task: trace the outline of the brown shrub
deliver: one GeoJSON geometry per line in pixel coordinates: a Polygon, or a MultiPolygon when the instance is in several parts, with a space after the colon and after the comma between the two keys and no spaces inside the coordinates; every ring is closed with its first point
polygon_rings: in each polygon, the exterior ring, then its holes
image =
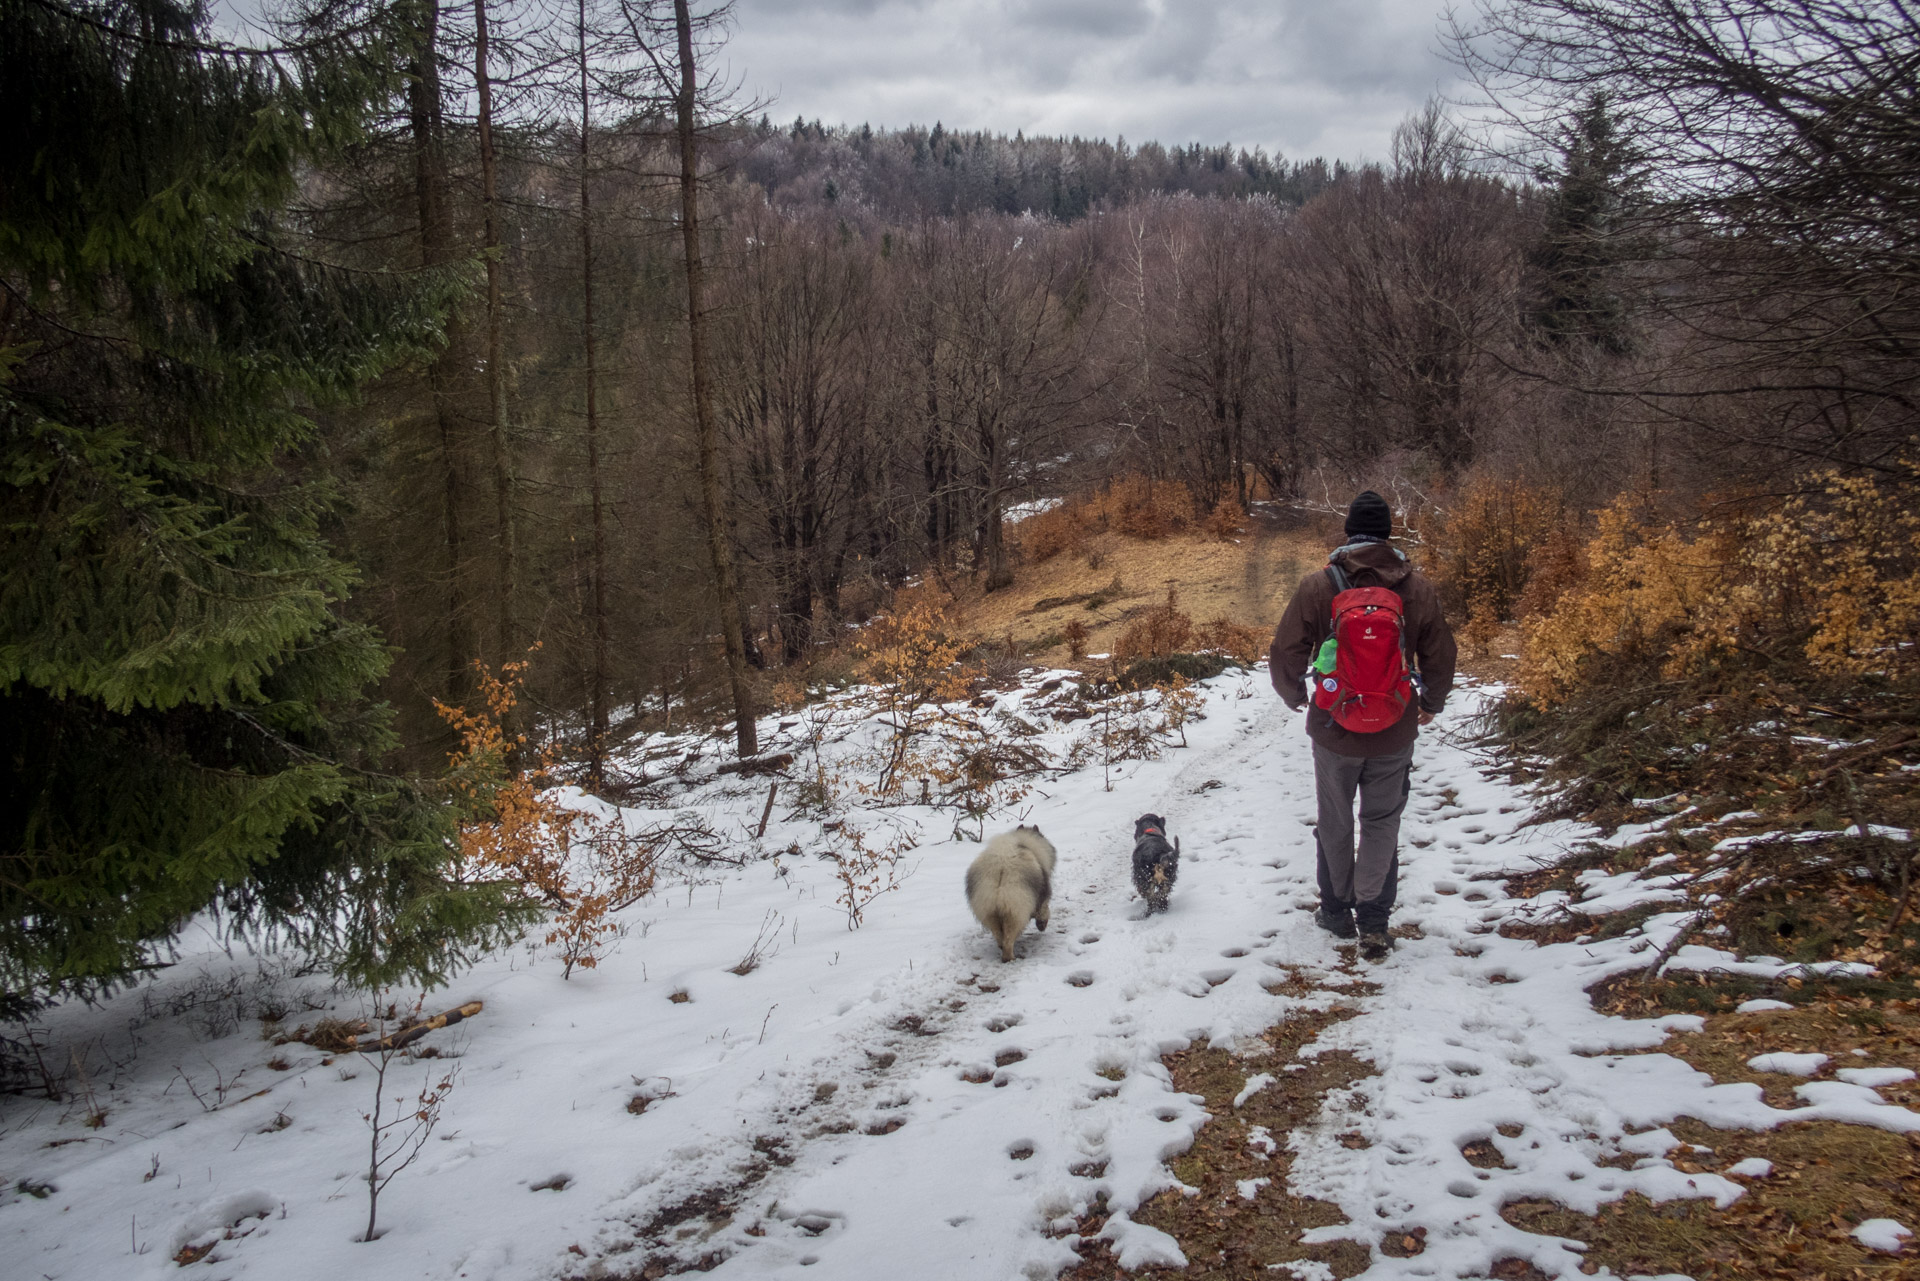
{"type": "Polygon", "coordinates": [[[1235,498],[1228,496],[1219,501],[1203,522],[1203,528],[1208,535],[1220,541],[1229,541],[1244,531],[1248,516],[1235,498]]]}
{"type": "Polygon", "coordinates": [[[1014,527],[1014,538],[1028,559],[1041,563],[1065,552],[1081,551],[1094,536],[1110,532],[1137,539],[1154,540],[1201,526],[1200,514],[1189,489],[1178,481],[1155,481],[1135,474],[1115,479],[1093,494],[1076,497],[1050,510],[1028,518],[1014,527]]]}
{"type": "Polygon", "coordinates": [[[1531,486],[1510,478],[1479,475],[1469,481],[1444,519],[1433,524],[1428,538],[1437,554],[1440,583],[1449,598],[1448,605],[1469,618],[1477,609],[1485,611],[1494,623],[1512,618],[1525,586],[1533,554],[1566,522],[1559,492],[1531,486]]]}
{"type": "Polygon", "coordinates": [[[1177,590],[1169,586],[1166,603],[1150,610],[1127,627],[1116,642],[1113,654],[1115,662],[1122,663],[1141,658],[1163,658],[1175,653],[1188,652],[1194,647],[1195,631],[1191,618],[1178,610],[1177,590]]]}
{"type": "Polygon", "coordinates": [[[1083,660],[1086,656],[1090,631],[1085,621],[1074,619],[1066,623],[1061,634],[1068,650],[1069,658],[1076,662],[1083,660]]]}
{"type": "Polygon", "coordinates": [[[1515,616],[1520,620],[1551,613],[1563,595],[1581,586],[1587,578],[1588,566],[1585,541],[1571,529],[1563,527],[1554,530],[1547,540],[1536,548],[1529,559],[1526,584],[1515,604],[1515,616]]]}
{"type": "Polygon", "coordinates": [[[1491,604],[1484,597],[1472,604],[1466,621],[1458,632],[1459,639],[1468,652],[1484,657],[1489,655],[1498,635],[1500,623],[1491,604]]]}
{"type": "Polygon", "coordinates": [[[1825,472],[1808,477],[1807,491],[1766,512],[1687,524],[1649,521],[1631,499],[1623,499],[1599,514],[1597,531],[1579,554],[1586,570],[1526,624],[1522,687],[1538,702],[1551,705],[1632,665],[1674,680],[1742,656],[1791,656],[1817,673],[1833,676],[1890,675],[1916,658],[1908,639],[1920,628],[1920,519],[1913,502],[1920,471],[1877,480],[1825,472]]]}
{"type": "Polygon", "coordinates": [[[1220,653],[1246,664],[1251,664],[1267,653],[1269,636],[1259,628],[1234,622],[1225,618],[1216,618],[1198,629],[1196,637],[1200,649],[1220,653]]]}
{"type": "Polygon", "coordinates": [[[1114,531],[1136,539],[1153,540],[1193,528],[1199,520],[1197,505],[1185,484],[1175,481],[1155,481],[1139,475],[1131,475],[1114,480],[1104,493],[1090,501],[1094,509],[1114,531]]]}
{"type": "Polygon", "coordinates": [[[1048,561],[1059,554],[1079,548],[1090,532],[1083,518],[1083,510],[1078,504],[1069,502],[1027,518],[1014,527],[1014,539],[1029,559],[1037,563],[1048,561]]]}

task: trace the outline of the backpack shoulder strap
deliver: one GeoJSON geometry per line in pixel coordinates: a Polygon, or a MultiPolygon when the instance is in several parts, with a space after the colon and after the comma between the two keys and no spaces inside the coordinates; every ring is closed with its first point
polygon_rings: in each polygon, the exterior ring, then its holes
{"type": "Polygon", "coordinates": [[[1333,585],[1336,595],[1349,589],[1351,585],[1350,581],[1341,567],[1331,561],[1326,565],[1326,571],[1333,585]]]}

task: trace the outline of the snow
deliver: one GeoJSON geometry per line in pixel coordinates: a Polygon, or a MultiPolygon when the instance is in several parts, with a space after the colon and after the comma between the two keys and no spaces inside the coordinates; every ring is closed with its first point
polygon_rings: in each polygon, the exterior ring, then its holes
{"type": "Polygon", "coordinates": [[[1771,999],[1762,998],[1745,1001],[1736,1007],[1736,1013],[1752,1013],[1790,1010],[1794,1008],[1790,1003],[1771,999]]]}
{"type": "Polygon", "coordinates": [[[1728,1167],[1726,1173],[1731,1177],[1754,1179],[1769,1177],[1774,1169],[1772,1162],[1764,1158],[1750,1156],[1728,1167]]]}
{"type": "Polygon", "coordinates": [[[1003,509],[1003,520],[1005,524],[1013,524],[1054,509],[1062,505],[1065,500],[1059,497],[1047,497],[1009,505],[1003,509]]]}
{"type": "MultiPolygon", "coordinates": [[[[1860,836],[1860,829],[1858,824],[1840,830],[1776,831],[1726,838],[1716,843],[1712,849],[1721,852],[1747,849],[1755,845],[1804,843],[1849,835],[1860,836]]],[[[1868,823],[1866,830],[1870,836],[1901,842],[1911,841],[1911,832],[1907,829],[1868,823]]]]}
{"type": "Polygon", "coordinates": [[[1875,1089],[1902,1083],[1915,1079],[1915,1072],[1911,1069],[1892,1067],[1876,1068],[1839,1068],[1834,1075],[1841,1081],[1855,1085],[1875,1089]]]}
{"type": "Polygon", "coordinates": [[[1267,1073],[1259,1073],[1247,1079],[1244,1087],[1235,1097],[1232,1106],[1237,1109],[1245,1104],[1248,1099],[1265,1087],[1274,1083],[1276,1078],[1267,1073]]]}
{"type": "MultiPolygon", "coordinates": [[[[1313,799],[1309,746],[1259,670],[1209,680],[1186,747],[1146,760],[1052,775],[982,824],[927,806],[845,800],[835,819],[913,842],[899,882],[850,929],[829,853],[842,838],[783,786],[764,839],[753,838],[768,780],[713,776],[719,746],[623,818],[633,826],[693,814],[728,836],[731,864],[688,864],[619,918],[624,934],[597,967],[571,976],[537,934],[482,961],[426,1002],[435,1010],[479,998],[484,1012],[426,1041],[449,1057],[393,1063],[387,1094],[405,1097],[457,1066],[440,1128],[380,1197],[381,1236],[365,1244],[368,1063],[255,1036],[262,1004],[284,1007],[287,1025],[367,1010],[287,958],[230,955],[202,935],[183,940],[179,964],[115,999],[49,1010],[35,1033],[53,1061],[83,1055],[105,1124],[86,1128],[87,1104],[0,1097],[0,1243],[14,1273],[58,1280],[173,1275],[172,1254],[209,1243],[222,1280],[529,1281],[582,1273],[635,1274],[652,1252],[721,1256],[715,1278],[1049,1277],[1074,1260],[1072,1225],[1103,1197],[1113,1212],[1101,1230],[1126,1268],[1185,1265],[1176,1241],[1130,1215],[1176,1180],[1167,1166],[1210,1120],[1200,1098],[1175,1091],[1161,1055],[1202,1041],[1251,1056],[1239,1105],[1298,1065],[1254,1060],[1264,1028],[1337,1002],[1357,1008],[1304,1052],[1352,1051],[1373,1066],[1299,1131],[1249,1135],[1254,1154],[1294,1153],[1286,1192],[1328,1200],[1347,1220],[1312,1234],[1374,1249],[1370,1278],[1483,1275],[1505,1255],[1564,1277],[1580,1262],[1568,1243],[1523,1232],[1497,1213],[1510,1200],[1547,1196],[1588,1214],[1629,1194],[1729,1204],[1745,1191],[1733,1178],[1677,1169],[1676,1117],[1747,1130],[1816,1119],[1920,1130],[1920,1115],[1885,1101],[1852,1069],[1796,1087],[1805,1107],[1773,1109],[1753,1083],[1718,1084],[1660,1047],[1701,1027],[1697,1016],[1628,1020],[1595,1012],[1584,989],[1644,966],[1688,913],[1654,915],[1642,934],[1545,946],[1496,933],[1517,906],[1502,882],[1600,836],[1567,820],[1527,825],[1529,799],[1445,731],[1472,713],[1473,690],[1422,739],[1414,767],[1395,924],[1413,927],[1359,995],[1337,943],[1314,926],[1313,799]],[[1009,965],[966,911],[959,884],[978,835],[1036,822],[1059,850],[1051,930],[1025,933],[1009,965]],[[1162,812],[1184,850],[1170,911],[1146,918],[1126,874],[1134,817],[1162,812]],[[1395,1260],[1380,1243],[1424,1227],[1424,1254],[1395,1260]],[[1460,1150],[1478,1139],[1494,1145],[1503,1167],[1476,1168],[1460,1150]],[[684,1207],[709,1192],[733,1208],[720,1219],[684,1207]],[[758,967],[731,972],[771,932],[758,967]],[[45,1199],[11,1189],[51,1184],[45,1199]]],[[[845,765],[883,734],[854,692],[829,708],[762,724],[764,750],[811,754],[807,734],[831,714],[821,759],[845,765]]],[[[1051,719],[1039,672],[977,716],[1059,755],[1089,724],[1051,719]]],[[[1582,911],[1677,899],[1678,877],[1586,875],[1582,911]]],[[[1768,978],[1871,967],[1808,967],[1688,945],[1669,964],[1768,978]]],[[[701,741],[692,735],[637,746],[635,759],[678,760],[701,741]]],[[[1331,1276],[1322,1265],[1293,1264],[1295,1278],[1331,1276]]],[[[1241,1196],[1277,1196],[1252,1178],[1241,1196]]]]}
{"type": "Polygon", "coordinates": [[[1813,1076],[1830,1060],[1828,1055],[1815,1053],[1771,1052],[1752,1057],[1747,1062],[1747,1066],[1755,1071],[1801,1076],[1813,1076]]]}
{"type": "Polygon", "coordinates": [[[1862,1222],[1853,1229],[1851,1235],[1865,1248],[1881,1252],[1896,1253],[1902,1250],[1905,1239],[1912,1236],[1912,1232],[1897,1221],[1887,1218],[1874,1218],[1862,1222]]]}

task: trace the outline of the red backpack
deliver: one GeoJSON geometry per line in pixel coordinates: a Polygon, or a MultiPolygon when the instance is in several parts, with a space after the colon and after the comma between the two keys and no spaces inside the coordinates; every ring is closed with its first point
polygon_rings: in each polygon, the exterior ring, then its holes
{"type": "Polygon", "coordinates": [[[1340,567],[1330,564],[1326,567],[1336,589],[1331,608],[1331,634],[1336,646],[1332,673],[1312,671],[1314,705],[1324,710],[1343,728],[1358,733],[1379,732],[1399,723],[1414,695],[1414,683],[1404,655],[1404,605],[1398,593],[1386,587],[1352,587],[1340,567]]]}

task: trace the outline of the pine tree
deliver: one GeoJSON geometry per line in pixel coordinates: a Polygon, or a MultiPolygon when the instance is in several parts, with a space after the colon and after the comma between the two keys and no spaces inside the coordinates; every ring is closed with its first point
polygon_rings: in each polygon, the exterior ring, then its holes
{"type": "Polygon", "coordinates": [[[1541,170],[1537,177],[1548,189],[1544,227],[1527,260],[1535,281],[1530,320],[1541,338],[1552,345],[1584,343],[1618,355],[1631,348],[1630,319],[1622,266],[1638,253],[1629,231],[1641,184],[1637,151],[1622,134],[1606,93],[1596,92],[1577,110],[1563,132],[1560,164],[1541,170]]]}
{"type": "Polygon", "coordinates": [[[404,56],[405,24],[265,54],[210,45],[199,7],[168,0],[4,0],[0,23],[0,309],[0,1004],[17,1011],[58,992],[107,985],[141,968],[189,918],[210,910],[230,928],[266,929],[331,961],[351,980],[432,979],[508,924],[500,891],[457,882],[450,806],[415,784],[376,769],[390,738],[386,710],[365,696],[390,661],[381,637],[341,611],[355,577],[326,541],[334,500],[309,409],[350,399],[364,382],[402,359],[429,356],[462,276],[347,272],[316,261],[281,215],[303,172],[354,141],[370,99],[400,89],[390,65],[404,56]]]}

